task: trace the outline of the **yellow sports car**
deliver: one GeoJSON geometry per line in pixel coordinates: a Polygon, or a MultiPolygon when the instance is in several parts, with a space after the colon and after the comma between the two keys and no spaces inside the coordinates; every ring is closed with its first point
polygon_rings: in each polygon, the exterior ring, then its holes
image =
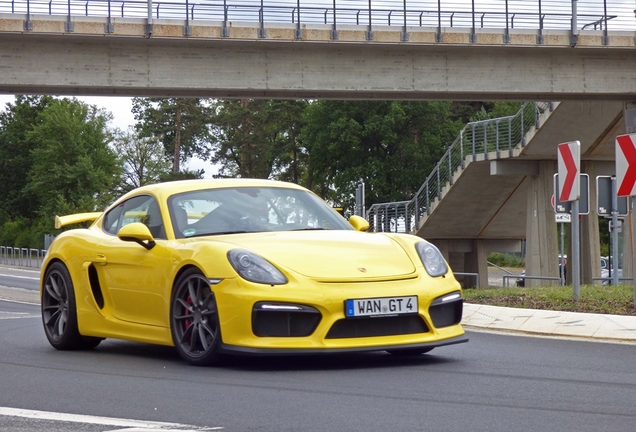
{"type": "Polygon", "coordinates": [[[308,190],[294,184],[264,180],[232,179],[224,180],[185,180],[141,187],[121,197],[102,213],[85,213],[55,218],[57,227],[91,221],[90,228],[72,229],[59,234],[49,249],[41,273],[41,300],[44,331],[51,345],[60,350],[94,348],[106,337],[174,346],[182,358],[193,365],[213,365],[233,354],[257,355],[274,354],[305,354],[386,350],[392,354],[413,355],[427,352],[436,347],[468,341],[460,324],[463,305],[461,289],[437,248],[419,237],[401,234],[365,233],[369,223],[356,215],[347,220],[308,190]]]}

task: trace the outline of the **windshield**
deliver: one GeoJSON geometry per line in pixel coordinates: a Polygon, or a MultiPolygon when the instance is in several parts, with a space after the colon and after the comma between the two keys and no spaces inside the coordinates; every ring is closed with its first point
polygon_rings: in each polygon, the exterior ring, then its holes
{"type": "Polygon", "coordinates": [[[172,196],[167,200],[176,238],[250,232],[308,230],[352,230],[351,225],[334,210],[313,194],[304,190],[270,187],[238,187],[234,188],[220,188],[186,192],[172,196]]]}

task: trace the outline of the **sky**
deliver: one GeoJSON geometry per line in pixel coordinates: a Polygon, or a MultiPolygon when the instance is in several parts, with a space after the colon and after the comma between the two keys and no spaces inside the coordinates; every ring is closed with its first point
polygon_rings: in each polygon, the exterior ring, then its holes
{"type": "MultiPolygon", "coordinates": [[[[132,99],[128,97],[110,96],[97,97],[95,96],[82,96],[76,98],[88,104],[103,108],[113,114],[113,120],[109,126],[126,130],[129,126],[133,126],[135,122],[132,112],[132,99]]],[[[192,170],[205,169],[204,177],[208,178],[217,173],[218,169],[208,162],[197,159],[191,159],[186,165],[187,168],[192,170]]],[[[0,95],[0,110],[4,111],[7,103],[12,103],[16,100],[14,95],[0,95]]]]}

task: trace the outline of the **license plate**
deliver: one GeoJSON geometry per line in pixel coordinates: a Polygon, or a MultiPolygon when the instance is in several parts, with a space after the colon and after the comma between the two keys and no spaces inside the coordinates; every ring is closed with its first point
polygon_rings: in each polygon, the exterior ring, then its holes
{"type": "Polygon", "coordinates": [[[345,301],[345,312],[347,317],[364,317],[385,316],[411,314],[416,314],[418,311],[418,300],[417,296],[407,296],[403,297],[368,298],[364,299],[350,299],[345,301]]]}

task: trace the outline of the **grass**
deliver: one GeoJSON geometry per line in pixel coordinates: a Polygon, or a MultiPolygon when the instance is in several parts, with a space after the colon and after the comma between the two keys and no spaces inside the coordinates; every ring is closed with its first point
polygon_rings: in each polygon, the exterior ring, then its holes
{"type": "Polygon", "coordinates": [[[579,312],[636,316],[636,308],[634,304],[634,287],[630,285],[602,286],[594,285],[581,285],[580,290],[580,297],[578,301],[573,300],[573,290],[571,286],[557,287],[513,288],[464,289],[463,294],[467,303],[534,309],[540,309],[579,312]]]}

